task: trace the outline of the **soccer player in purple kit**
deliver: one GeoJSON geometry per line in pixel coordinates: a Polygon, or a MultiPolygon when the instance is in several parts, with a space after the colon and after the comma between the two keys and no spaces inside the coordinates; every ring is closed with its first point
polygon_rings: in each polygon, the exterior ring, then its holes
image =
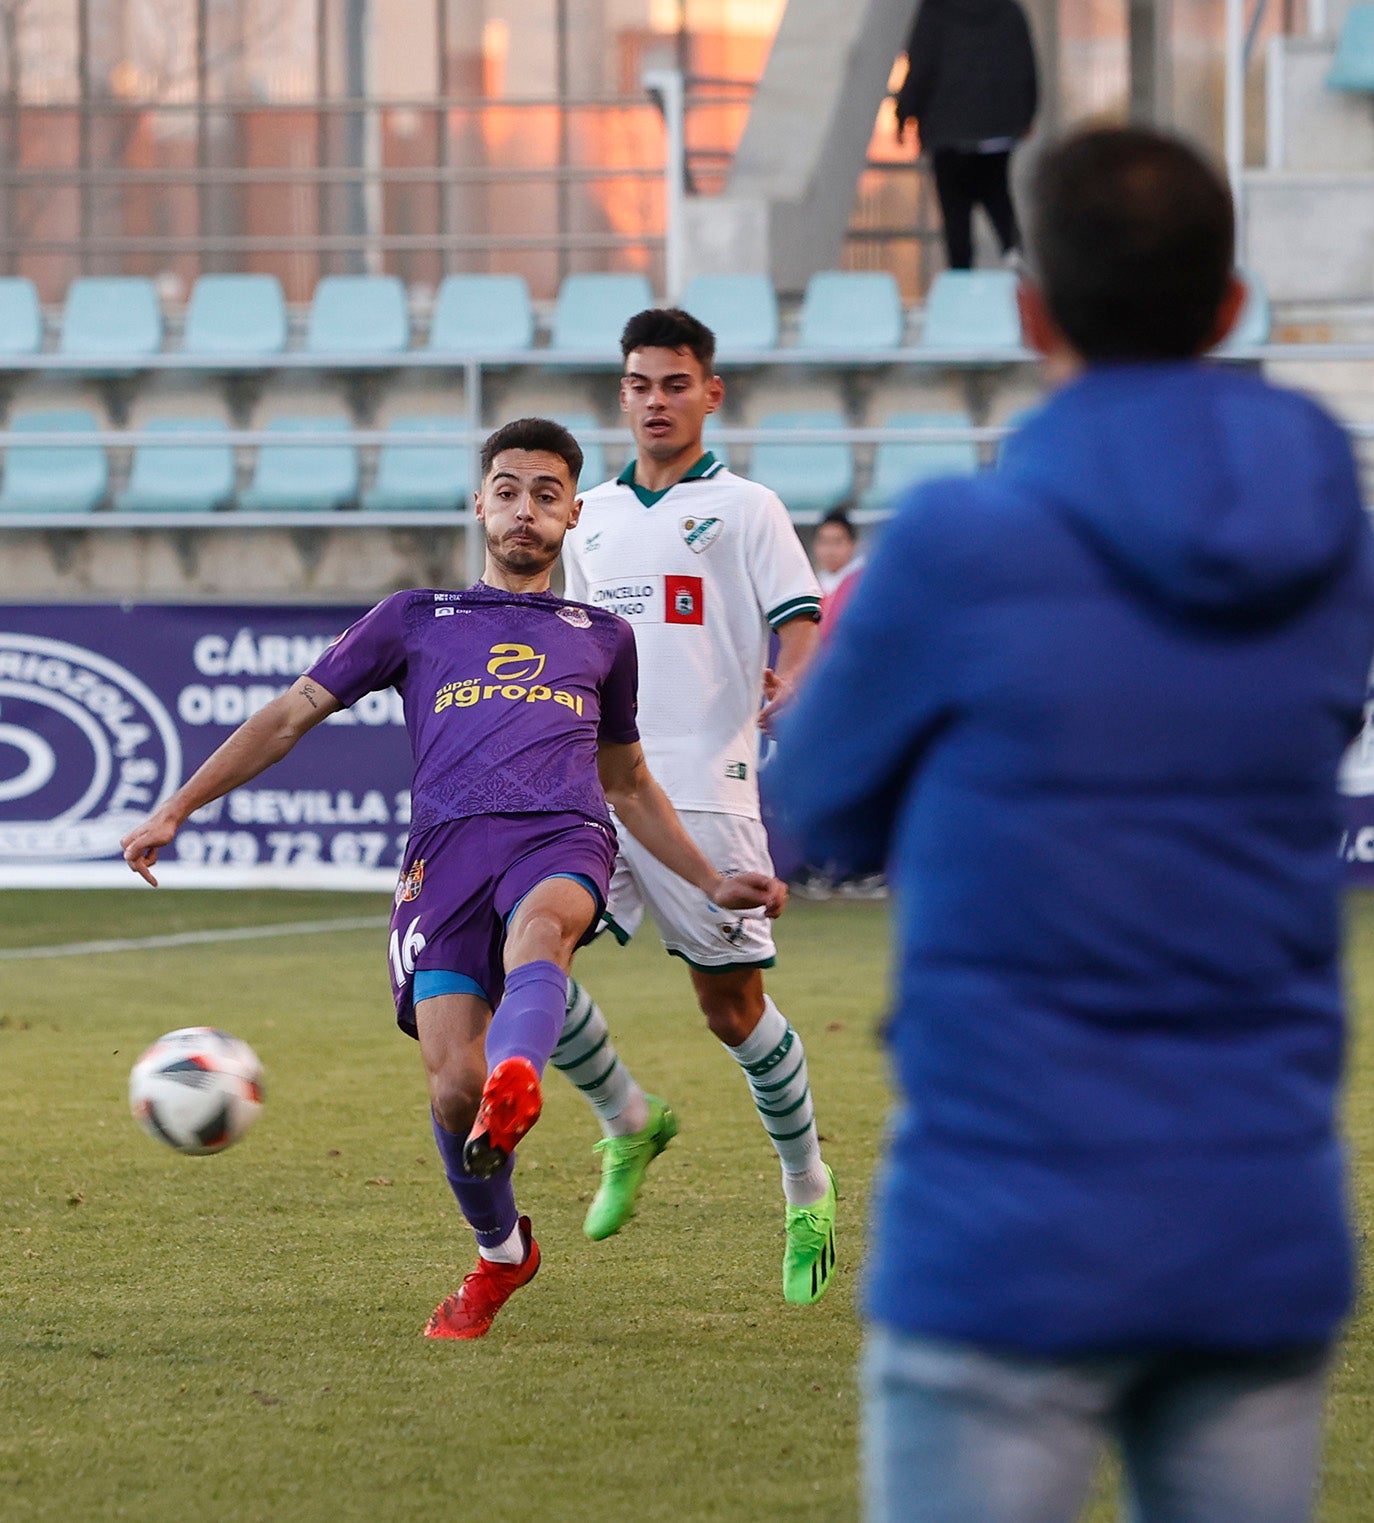
{"type": "Polygon", "coordinates": [[[480,1338],[511,1293],[534,1277],[541,1258],[527,1218],[517,1212],[512,1181],[515,1146],[540,1116],[540,1077],[561,1033],[572,952],[589,937],[604,907],[617,846],[606,802],[611,800],[621,823],[660,860],[722,907],[781,912],[786,888],[764,873],[719,874],[690,839],[644,762],[635,721],[637,672],[633,631],[619,617],[553,596],[549,580],[567,530],[577,522],[581,450],[565,428],[544,419],[520,419],[496,431],[484,445],[476,515],[487,537],[484,579],[464,592],[421,590],[394,593],[352,626],[291,688],[245,722],[158,811],[123,839],[130,867],[156,886],[151,869],[186,817],[281,759],[307,731],[368,692],[394,686],[402,693],[415,764],[411,834],[397,887],[388,951],[398,1024],[419,1043],[427,1075],[434,1134],[454,1196],[478,1239],[479,1265],[433,1313],[424,1334],[439,1338],[480,1338]]]}

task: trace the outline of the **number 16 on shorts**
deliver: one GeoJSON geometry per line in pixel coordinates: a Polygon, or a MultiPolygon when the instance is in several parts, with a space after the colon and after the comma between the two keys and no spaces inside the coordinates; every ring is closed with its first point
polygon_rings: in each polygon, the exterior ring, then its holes
{"type": "Polygon", "coordinates": [[[415,970],[416,962],[426,945],[426,939],[419,929],[420,917],[416,916],[410,923],[403,936],[399,927],[392,930],[389,942],[389,959],[394,983],[397,990],[403,989],[415,970]]]}

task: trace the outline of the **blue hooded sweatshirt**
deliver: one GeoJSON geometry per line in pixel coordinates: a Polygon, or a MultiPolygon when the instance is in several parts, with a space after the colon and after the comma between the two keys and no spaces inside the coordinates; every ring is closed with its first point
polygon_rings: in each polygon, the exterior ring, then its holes
{"type": "Polygon", "coordinates": [[[1338,762],[1360,723],[1374,641],[1374,556],[1349,445],[1336,423],[1312,402],[1236,371],[1174,364],[1094,368],[1062,390],[1013,439],[998,474],[921,486],[896,515],[782,731],[769,789],[812,860],[887,870],[894,889],[898,970],[886,1037],[901,1094],[879,1182],[865,1305],[871,1318],[907,1332],[1041,1354],[1160,1348],[1254,1348],[1328,1340],[1351,1304],[1352,1256],[1335,1111],[1342,1058],[1338,762]]]}

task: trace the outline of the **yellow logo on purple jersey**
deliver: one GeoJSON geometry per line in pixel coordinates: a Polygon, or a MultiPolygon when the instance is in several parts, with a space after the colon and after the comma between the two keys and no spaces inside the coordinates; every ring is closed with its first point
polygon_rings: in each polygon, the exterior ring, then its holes
{"type": "Polygon", "coordinates": [[[536,653],[531,646],[519,643],[494,644],[490,651],[491,659],[487,664],[487,673],[506,683],[531,682],[538,678],[543,671],[546,659],[544,655],[536,653]]]}
{"type": "Polygon", "coordinates": [[[477,678],[468,678],[444,684],[436,693],[434,712],[438,714],[450,708],[468,709],[483,701],[499,699],[508,702],[531,704],[550,701],[567,708],[579,716],[583,714],[583,699],[581,695],[538,684],[534,681],[544,670],[546,657],[526,644],[508,643],[492,646],[486,672],[500,680],[488,684],[477,678]]]}

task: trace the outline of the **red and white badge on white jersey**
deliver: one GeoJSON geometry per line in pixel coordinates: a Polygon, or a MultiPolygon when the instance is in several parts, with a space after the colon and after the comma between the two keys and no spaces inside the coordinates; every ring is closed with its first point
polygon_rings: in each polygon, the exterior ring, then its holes
{"type": "Polygon", "coordinates": [[[704,624],[704,591],[702,577],[656,574],[615,582],[591,583],[587,599],[592,605],[619,616],[636,625],[651,624],[700,625],[704,624]]]}

